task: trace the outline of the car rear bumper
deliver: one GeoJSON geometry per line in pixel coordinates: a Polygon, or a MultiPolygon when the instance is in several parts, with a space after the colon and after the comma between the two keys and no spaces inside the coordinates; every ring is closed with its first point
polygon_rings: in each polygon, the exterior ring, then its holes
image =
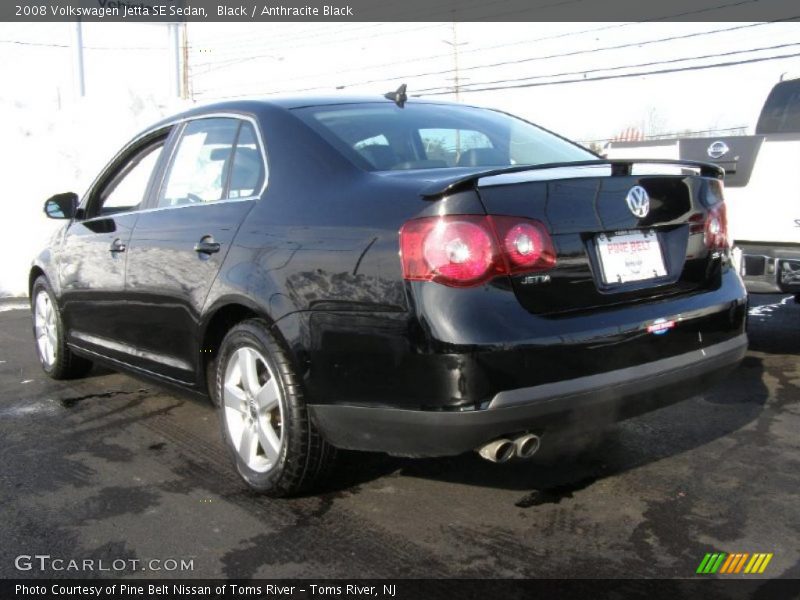
{"type": "Polygon", "coordinates": [[[725,341],[678,355],[630,367],[553,383],[502,391],[494,395],[486,408],[460,411],[433,411],[339,405],[309,405],[311,415],[321,432],[332,445],[347,449],[385,452],[402,456],[445,456],[466,452],[498,437],[529,431],[540,432],[559,423],[574,422],[577,415],[582,422],[599,424],[620,420],[691,397],[723,377],[741,361],[747,350],[747,335],[742,333],[725,341]]]}
{"type": "Polygon", "coordinates": [[[743,243],[737,243],[737,248],[742,252],[740,271],[747,290],[751,293],[795,293],[800,292],[800,245],[782,245],[743,243]]]}

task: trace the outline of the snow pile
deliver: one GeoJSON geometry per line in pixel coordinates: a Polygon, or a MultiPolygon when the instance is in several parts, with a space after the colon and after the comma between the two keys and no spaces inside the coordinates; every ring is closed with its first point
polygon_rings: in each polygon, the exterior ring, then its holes
{"type": "Polygon", "coordinates": [[[0,242],[3,259],[0,263],[0,297],[27,295],[27,280],[31,262],[54,232],[64,226],[65,221],[47,219],[43,212],[43,202],[54,193],[73,191],[82,196],[94,178],[120,148],[142,129],[163,117],[184,109],[184,104],[179,101],[166,105],[150,97],[142,98],[128,93],[120,96],[106,95],[101,101],[88,98],[58,109],[51,104],[36,104],[0,98],[0,129],[3,133],[0,154],[4,183],[0,206],[3,215],[0,242]]]}
{"type": "Polygon", "coordinates": [[[794,300],[794,296],[788,296],[783,298],[780,302],[749,307],[748,315],[752,317],[765,318],[773,316],[773,313],[794,300]]]}

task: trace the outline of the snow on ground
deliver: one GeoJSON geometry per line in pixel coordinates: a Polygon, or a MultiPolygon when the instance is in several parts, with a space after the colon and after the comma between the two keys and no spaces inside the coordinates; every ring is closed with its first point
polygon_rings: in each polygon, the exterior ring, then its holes
{"type": "Polygon", "coordinates": [[[789,303],[794,301],[794,296],[788,296],[778,301],[780,302],[750,307],[748,313],[750,317],[765,318],[771,317],[779,308],[788,304],[789,303]]]}

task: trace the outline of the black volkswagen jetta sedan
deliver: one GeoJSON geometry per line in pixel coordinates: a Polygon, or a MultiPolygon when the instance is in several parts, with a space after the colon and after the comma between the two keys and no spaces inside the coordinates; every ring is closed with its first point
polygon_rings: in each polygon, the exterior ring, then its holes
{"type": "Polygon", "coordinates": [[[666,161],[609,161],[526,121],[489,109],[413,100],[339,97],[230,102],[194,109],[150,127],[121,150],[83,195],[58,194],[45,203],[46,215],[67,221],[30,268],[30,293],[37,350],[44,370],[54,379],[83,376],[95,361],[211,397],[218,407],[222,434],[241,476],[254,489],[282,496],[310,488],[327,471],[337,447],[407,456],[443,456],[474,450],[493,462],[531,456],[550,431],[567,423],[590,428],[690,397],[734,367],[746,353],[746,293],[729,257],[721,170],[710,164],[666,161]]]}

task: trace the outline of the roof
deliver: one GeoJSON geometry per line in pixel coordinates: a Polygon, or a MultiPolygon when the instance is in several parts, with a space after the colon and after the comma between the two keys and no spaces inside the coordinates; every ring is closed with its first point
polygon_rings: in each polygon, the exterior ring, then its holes
{"type": "MultiPolygon", "coordinates": [[[[235,100],[230,100],[203,106],[203,109],[219,105],[230,108],[237,103],[248,104],[254,103],[288,109],[293,109],[312,106],[320,106],[367,103],[394,103],[378,94],[358,96],[341,94],[343,95],[310,96],[285,96],[263,97],[254,96],[235,100]]],[[[452,102],[415,98],[409,98],[407,104],[435,104],[452,105],[452,102]]]]}
{"type": "MultiPolygon", "coordinates": [[[[205,114],[233,112],[253,113],[269,108],[287,110],[309,107],[372,103],[377,104],[394,104],[393,100],[389,100],[378,94],[367,96],[354,96],[342,94],[343,95],[282,97],[280,96],[261,98],[255,96],[246,98],[226,100],[205,104],[199,104],[177,114],[170,116],[147,128],[140,136],[174,123],[183,119],[201,116],[205,114]]],[[[406,105],[423,104],[435,104],[445,106],[471,106],[458,103],[417,98],[410,98],[406,105]]]]}

